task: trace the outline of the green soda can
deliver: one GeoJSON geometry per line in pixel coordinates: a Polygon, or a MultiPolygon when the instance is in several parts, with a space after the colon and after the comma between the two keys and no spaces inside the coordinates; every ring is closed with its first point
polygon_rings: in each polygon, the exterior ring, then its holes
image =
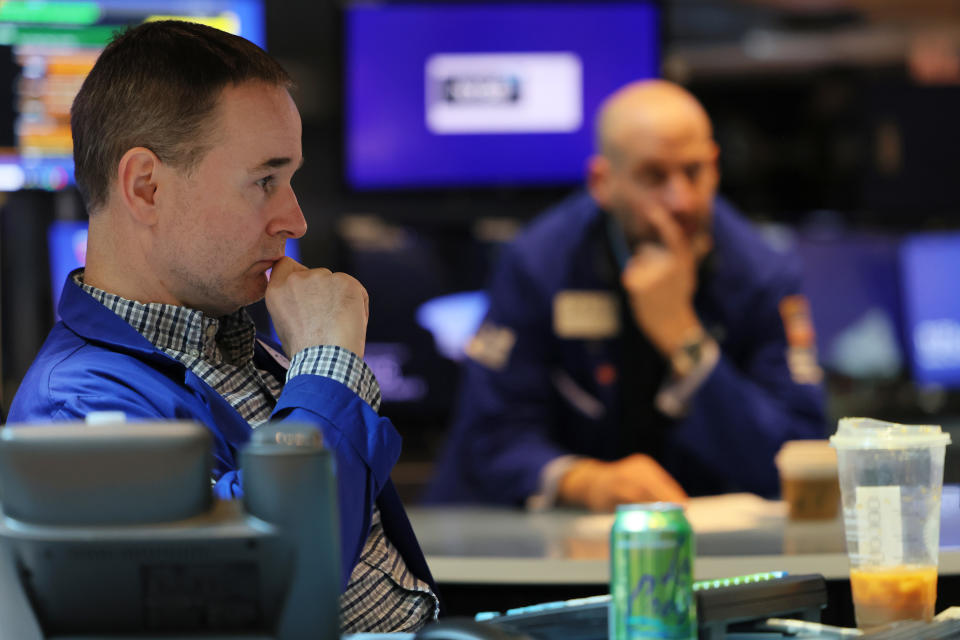
{"type": "Polygon", "coordinates": [[[698,636],[692,574],[694,547],[692,530],[680,506],[672,503],[619,505],[611,533],[611,602],[609,616],[609,640],[667,639],[672,640],[695,640],[698,636]]]}

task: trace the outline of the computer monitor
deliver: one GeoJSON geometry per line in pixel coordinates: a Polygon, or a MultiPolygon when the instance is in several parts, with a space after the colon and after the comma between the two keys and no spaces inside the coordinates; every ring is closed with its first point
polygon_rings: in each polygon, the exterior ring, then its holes
{"type": "Polygon", "coordinates": [[[259,427],[241,456],[245,499],[220,501],[210,497],[210,431],[194,422],[9,425],[0,432],[0,486],[2,490],[0,545],[0,640],[39,640],[51,638],[221,637],[240,638],[336,638],[339,632],[340,552],[336,486],[331,454],[322,448],[320,432],[312,425],[273,424],[259,427]]]}
{"type": "Polygon", "coordinates": [[[15,105],[13,139],[5,144],[0,135],[0,191],[14,191],[26,188],[60,190],[73,183],[72,141],[69,124],[69,110],[73,99],[100,52],[117,30],[149,20],[171,18],[199,21],[241,36],[265,47],[265,24],[263,0],[162,0],[18,1],[0,2],[0,83],[15,83],[10,87],[0,87],[0,97],[7,90],[15,105]],[[11,52],[20,73],[15,79],[5,63],[11,52]]]}
{"type": "Polygon", "coordinates": [[[914,381],[921,384],[960,388],[960,298],[957,294],[954,277],[960,267],[960,233],[955,232],[912,234],[907,236],[901,245],[900,260],[900,275],[903,293],[903,306],[908,348],[914,381]]]}
{"type": "Polygon", "coordinates": [[[347,8],[345,20],[346,178],[355,189],[381,189],[507,185],[567,185],[581,182],[594,139],[593,116],[603,98],[627,82],[659,75],[658,8],[653,0],[580,2],[512,3],[501,2],[451,3],[409,2],[394,4],[355,3],[347,8]]]}
{"type": "Polygon", "coordinates": [[[827,371],[857,379],[888,380],[898,378],[904,371],[906,362],[901,309],[901,294],[898,281],[900,238],[896,235],[865,232],[838,232],[831,234],[800,234],[796,240],[796,249],[802,261],[802,289],[809,299],[816,331],[819,360],[827,371]]]}

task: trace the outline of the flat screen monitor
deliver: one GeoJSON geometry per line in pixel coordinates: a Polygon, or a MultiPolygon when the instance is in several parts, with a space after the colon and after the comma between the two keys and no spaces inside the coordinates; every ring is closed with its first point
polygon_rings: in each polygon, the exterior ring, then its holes
{"type": "Polygon", "coordinates": [[[345,29],[346,175],[349,186],[359,190],[508,185],[564,185],[582,182],[586,161],[593,148],[593,115],[604,97],[630,81],[659,75],[658,10],[655,1],[587,2],[446,4],[437,3],[355,4],[347,8],[345,29]]]}
{"type": "MultiPolygon", "coordinates": [[[[12,140],[0,148],[0,191],[13,191],[25,188],[60,190],[73,183],[72,141],[69,124],[69,110],[73,99],[100,52],[117,30],[149,20],[171,18],[198,21],[239,35],[261,46],[265,47],[265,24],[263,0],[158,0],[26,1],[11,0],[0,4],[0,54],[10,50],[18,73],[0,73],[0,83],[13,82],[13,87],[0,87],[0,94],[12,97],[15,110],[12,140]]],[[[0,71],[6,68],[0,58],[0,71]]]]}
{"type": "Polygon", "coordinates": [[[818,356],[821,364],[829,371],[857,379],[889,380],[897,378],[903,371],[906,359],[901,316],[901,299],[898,281],[900,238],[896,236],[862,232],[853,232],[823,237],[816,235],[797,238],[796,249],[803,262],[802,289],[809,299],[817,337],[818,356]]]}
{"type": "Polygon", "coordinates": [[[903,291],[904,313],[908,347],[914,379],[921,384],[960,387],[960,296],[956,294],[955,275],[960,269],[960,232],[914,234],[905,238],[901,246],[901,282],[903,291]]]}

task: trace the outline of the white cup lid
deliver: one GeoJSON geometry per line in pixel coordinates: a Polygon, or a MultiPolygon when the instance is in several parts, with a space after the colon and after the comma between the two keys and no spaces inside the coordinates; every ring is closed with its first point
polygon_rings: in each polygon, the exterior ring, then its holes
{"type": "Polygon", "coordinates": [[[940,425],[907,425],[868,418],[847,417],[839,420],[837,432],[830,439],[831,445],[839,449],[885,449],[918,448],[945,446],[951,443],[950,435],[942,431],[940,425]]]}

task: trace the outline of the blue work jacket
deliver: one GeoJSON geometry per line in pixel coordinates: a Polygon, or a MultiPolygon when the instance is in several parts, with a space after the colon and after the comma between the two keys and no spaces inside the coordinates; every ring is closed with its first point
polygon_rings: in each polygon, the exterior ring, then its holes
{"type": "MultiPolygon", "coordinates": [[[[607,216],[586,193],[576,195],[539,217],[502,253],[491,281],[489,313],[467,352],[482,356],[467,361],[451,432],[426,497],[427,502],[497,503],[519,505],[540,490],[541,471],[556,457],[573,454],[613,461],[632,453],[629,435],[655,428],[648,424],[624,425],[625,403],[637,400],[621,384],[625,366],[639,367],[639,376],[663,374],[650,386],[661,387],[669,368],[653,349],[637,350],[641,337],[628,344],[622,327],[629,326],[639,336],[633,316],[623,314],[620,332],[600,338],[559,337],[555,330],[555,299],[559,292],[608,292],[626,306],[607,216]]],[[[660,414],[655,457],[691,495],[744,491],[770,496],[779,492],[774,455],[785,440],[825,437],[822,386],[809,382],[817,368],[808,315],[785,320],[783,300],[799,301],[799,264],[786,254],[773,250],[729,204],[717,199],[713,219],[714,248],[700,270],[694,304],[700,320],[720,346],[720,361],[694,394],[683,417],[674,420],[660,414]],[[798,383],[798,372],[808,379],[798,383]]]]}
{"type": "MultiPolygon", "coordinates": [[[[213,437],[215,491],[219,497],[240,497],[242,492],[239,474],[239,450],[249,439],[253,429],[225,399],[180,362],[158,350],[124,320],[91,297],[68,277],[59,305],[61,320],[55,325],[17,391],[7,421],[12,423],[80,420],[93,411],[123,411],[130,420],[194,420],[207,426],[213,437]]],[[[270,419],[312,423],[321,429],[324,446],[335,454],[338,488],[342,554],[342,588],[346,585],[367,539],[374,502],[380,508],[383,530],[415,575],[433,585],[432,576],[389,475],[401,451],[401,438],[389,420],[380,416],[354,392],[339,382],[317,375],[297,375],[286,383],[270,419]]],[[[270,370],[282,382],[286,372],[257,340],[255,366],[270,370]]]]}

